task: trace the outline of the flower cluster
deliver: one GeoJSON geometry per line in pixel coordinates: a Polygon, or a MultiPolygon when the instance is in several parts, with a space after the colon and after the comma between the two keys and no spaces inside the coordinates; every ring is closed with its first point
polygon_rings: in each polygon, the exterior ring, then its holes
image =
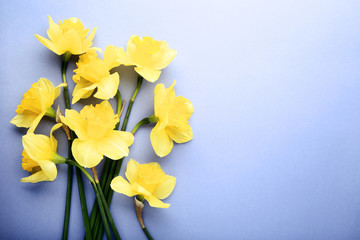
{"type": "MultiPolygon", "coordinates": [[[[176,178],[165,174],[157,162],[141,164],[132,159],[128,162],[125,174],[128,181],[118,175],[124,158],[129,155],[129,147],[133,144],[135,131],[144,124],[156,123],[150,134],[150,140],[156,154],[160,157],[166,157],[171,151],[175,143],[184,143],[190,141],[193,137],[192,129],[189,124],[189,120],[194,110],[192,103],[184,97],[176,96],[174,88],[175,82],[167,88],[162,84],[156,84],[154,92],[154,114],[141,120],[130,133],[126,131],[128,120],[136,97],[140,89],[143,79],[153,83],[159,79],[162,69],[169,65],[177,53],[164,41],[157,41],[150,37],[131,36],[127,44],[126,51],[122,48],[110,45],[105,48],[103,60],[97,54],[102,50],[92,46],[96,28],[90,33],[78,18],[71,18],[55,24],[49,15],[49,28],[47,32],[49,39],[35,35],[42,44],[55,53],[63,56],[62,83],[55,87],[53,83],[44,78],[39,79],[24,95],[16,110],[17,115],[10,122],[18,127],[30,128],[22,140],[24,149],[22,155],[22,168],[32,174],[21,179],[22,182],[54,181],[57,176],[57,164],[69,164],[69,175],[73,166],[79,169],[75,174],[84,174],[93,186],[98,206],[93,208],[92,223],[97,222],[95,218],[101,218],[102,225],[90,225],[86,208],[82,209],[84,220],[86,238],[101,237],[103,227],[108,238],[113,235],[117,239],[121,239],[108,207],[112,195],[112,190],[135,198],[137,216],[146,236],[150,236],[143,222],[141,213],[144,199],[153,207],[167,208],[171,205],[160,201],[171,195],[176,183],[176,178]],[[119,90],[120,74],[114,68],[121,65],[133,67],[138,74],[137,86],[129,102],[121,129],[119,130],[121,115],[125,105],[119,90]],[[52,133],[61,127],[68,138],[69,155],[65,158],[57,153],[57,141],[52,133]],[[72,55],[79,55],[72,79],[76,85],[72,92],[71,102],[66,77],[66,69],[72,55]],[[49,137],[34,132],[45,115],[54,121],[49,137]],[[71,104],[93,96],[103,101],[95,105],[85,105],[80,112],[71,109],[71,104]],[[53,107],[54,101],[60,94],[60,87],[64,88],[66,107],[63,112],[58,105],[56,113],[53,107]],[[101,181],[98,177],[96,168],[105,157],[101,181]],[[109,100],[116,96],[118,106],[115,114],[109,100]],[[86,168],[91,168],[94,177],[92,177],[86,168]]],[[[84,205],[84,199],[82,183],[78,182],[80,199],[84,205]]],[[[63,236],[67,236],[69,222],[65,218],[63,236]]],[[[68,215],[70,208],[64,209],[68,215]]],[[[68,189],[71,188],[71,182],[68,182],[68,189]]]]}

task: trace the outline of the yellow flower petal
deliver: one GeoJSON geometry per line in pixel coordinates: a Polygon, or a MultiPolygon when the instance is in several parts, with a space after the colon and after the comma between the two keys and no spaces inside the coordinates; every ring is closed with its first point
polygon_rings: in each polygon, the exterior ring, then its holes
{"type": "Polygon", "coordinates": [[[91,168],[97,166],[100,162],[102,160],[103,156],[97,149],[97,145],[95,140],[89,140],[83,141],[79,139],[75,139],[73,142],[72,147],[72,152],[75,159],[80,165],[87,168],[91,168]]]}
{"type": "Polygon", "coordinates": [[[58,50],[53,42],[39,35],[35,34],[35,37],[46,47],[58,55],[61,55],[61,52],[58,50]]]}
{"type": "Polygon", "coordinates": [[[9,122],[19,127],[23,127],[27,128],[31,126],[31,125],[37,117],[38,115],[33,112],[29,111],[24,111],[24,112],[17,115],[9,122]]]}
{"type": "Polygon", "coordinates": [[[152,194],[158,198],[161,199],[167,198],[172,192],[176,184],[176,178],[172,176],[168,175],[165,175],[164,180],[161,181],[163,182],[158,183],[155,189],[152,194]]]}
{"type": "Polygon", "coordinates": [[[132,159],[128,162],[127,167],[125,174],[126,178],[128,179],[131,184],[136,182],[137,178],[137,175],[139,163],[138,163],[134,160],[132,159]]]}
{"type": "Polygon", "coordinates": [[[152,59],[155,63],[154,65],[155,69],[160,70],[168,66],[177,54],[177,51],[173,50],[174,49],[169,49],[167,44],[166,42],[166,47],[164,44],[161,48],[159,52],[153,54],[152,59]]]}
{"type": "Polygon", "coordinates": [[[42,171],[39,171],[27,177],[21,179],[21,182],[28,182],[35,183],[43,181],[50,181],[47,175],[42,171]]]}
{"type": "Polygon", "coordinates": [[[52,181],[56,179],[57,175],[57,169],[55,163],[52,163],[54,162],[43,160],[45,161],[38,161],[38,165],[39,164],[41,168],[43,173],[47,176],[48,180],[48,181],[52,181]]]}
{"type": "Polygon", "coordinates": [[[148,201],[150,206],[153,207],[162,208],[166,208],[170,207],[170,204],[167,204],[163,202],[157,198],[153,195],[147,195],[149,196],[144,196],[147,201],[148,201]]]}
{"type": "Polygon", "coordinates": [[[47,34],[51,41],[56,41],[56,39],[60,38],[60,37],[62,33],[62,31],[60,27],[54,22],[50,16],[48,16],[49,22],[49,29],[47,30],[47,34]]]}
{"type": "Polygon", "coordinates": [[[139,74],[145,79],[150,82],[155,82],[159,77],[161,73],[161,71],[153,69],[149,67],[134,67],[135,71],[139,74]]]}
{"type": "Polygon", "coordinates": [[[87,131],[86,129],[87,123],[85,119],[81,117],[81,116],[77,111],[73,110],[66,109],[65,112],[65,116],[67,117],[61,116],[60,115],[61,122],[68,126],[70,129],[74,130],[77,136],[81,139],[87,139],[87,131]]]}
{"type": "Polygon", "coordinates": [[[103,78],[100,82],[97,88],[97,92],[95,93],[94,97],[101,99],[107,100],[114,97],[115,96],[118,89],[119,83],[119,75],[117,72],[103,78]]]}
{"type": "Polygon", "coordinates": [[[81,99],[90,97],[93,92],[98,85],[97,83],[94,83],[81,79],[80,80],[76,85],[73,91],[73,95],[72,104],[76,103],[77,102],[81,99]]]}
{"type": "Polygon", "coordinates": [[[26,135],[22,137],[22,141],[24,149],[31,159],[45,160],[49,160],[51,159],[54,152],[51,145],[49,137],[48,137],[44,135],[31,133],[27,133],[26,135]]]}
{"type": "Polygon", "coordinates": [[[98,147],[98,151],[102,154],[114,160],[117,160],[125,156],[128,156],[129,151],[129,147],[133,142],[133,135],[130,133],[121,131],[117,131],[113,130],[114,131],[109,131],[107,135],[100,141],[99,141],[97,145],[98,147]]]}
{"type": "Polygon", "coordinates": [[[173,141],[166,132],[167,131],[163,128],[161,129],[159,128],[160,124],[158,122],[155,127],[152,130],[150,135],[151,143],[155,152],[158,156],[163,157],[169,154],[173,146],[173,141]]]}
{"type": "Polygon", "coordinates": [[[77,55],[82,53],[81,44],[81,39],[80,37],[74,29],[70,29],[70,30],[66,32],[62,35],[58,41],[58,49],[60,49],[60,55],[68,51],[72,53],[77,55]]]}
{"type": "Polygon", "coordinates": [[[115,67],[116,67],[120,65],[119,57],[119,48],[112,45],[110,45],[106,47],[104,53],[104,63],[107,69],[110,70],[115,67]]]}
{"type": "Polygon", "coordinates": [[[118,62],[123,65],[128,66],[135,65],[135,64],[132,60],[130,56],[125,52],[123,48],[119,48],[117,52],[118,62]]]}
{"type": "Polygon", "coordinates": [[[46,113],[42,113],[38,115],[31,124],[28,131],[30,133],[34,132],[37,126],[45,114],[46,113]]]}
{"type": "Polygon", "coordinates": [[[50,132],[50,144],[53,151],[56,152],[57,150],[57,141],[53,135],[53,132],[60,128],[60,126],[61,128],[63,124],[62,123],[59,123],[55,124],[52,128],[50,132]]]}
{"type": "Polygon", "coordinates": [[[181,127],[176,127],[168,126],[166,129],[167,134],[177,143],[184,143],[189,141],[193,138],[193,134],[192,129],[190,125],[186,124],[181,127]]]}
{"type": "Polygon", "coordinates": [[[162,112],[167,110],[164,107],[164,105],[170,104],[175,98],[175,93],[174,86],[176,83],[175,79],[172,84],[169,88],[165,88],[164,84],[157,84],[154,91],[154,107],[155,115],[160,116],[164,115],[163,114],[162,112]]]}
{"type": "Polygon", "coordinates": [[[119,193],[125,194],[126,195],[130,197],[134,196],[138,194],[138,192],[134,191],[134,190],[131,186],[125,179],[120,176],[117,176],[112,180],[110,185],[113,190],[119,193]]]}

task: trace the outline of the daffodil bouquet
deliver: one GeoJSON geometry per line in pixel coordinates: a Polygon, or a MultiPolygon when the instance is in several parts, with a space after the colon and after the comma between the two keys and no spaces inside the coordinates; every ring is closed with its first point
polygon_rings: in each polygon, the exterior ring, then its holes
{"type": "Polygon", "coordinates": [[[157,162],[141,164],[132,159],[128,162],[125,174],[127,180],[118,175],[124,158],[129,155],[129,147],[133,144],[135,132],[144,124],[155,124],[150,135],[150,140],[156,154],[161,157],[168,155],[172,149],[174,143],[185,143],[193,138],[192,130],[188,122],[194,110],[192,103],[188,99],[175,95],[174,89],[175,81],[168,89],[162,84],[156,84],[154,95],[154,114],[139,121],[130,133],[126,131],[128,120],[136,97],[144,79],[152,83],[158,80],[162,70],[173,60],[177,52],[169,47],[165,41],[157,41],[149,37],[131,36],[125,49],[110,45],[105,48],[103,60],[97,54],[103,50],[91,46],[97,28],[89,32],[77,18],[72,18],[56,23],[49,17],[48,39],[39,35],[34,35],[44,46],[63,58],[62,67],[62,82],[56,86],[46,78],[38,79],[24,95],[16,110],[17,115],[10,122],[18,127],[28,128],[26,135],[22,137],[23,148],[22,159],[22,167],[31,174],[20,181],[24,182],[36,183],[43,181],[54,181],[57,176],[57,164],[68,164],[67,190],[63,234],[62,238],[67,240],[68,234],[73,170],[75,166],[86,239],[101,239],[105,230],[107,239],[120,239],[120,235],[110,213],[109,208],[114,191],[134,198],[135,211],[141,227],[148,238],[152,239],[142,219],[143,203],[146,199],[151,207],[167,208],[171,205],[161,201],[170,195],[176,185],[176,178],[165,174],[157,162]],[[131,66],[138,73],[137,86],[127,105],[127,109],[119,131],[121,116],[126,104],[121,98],[119,87],[120,77],[118,72],[109,72],[120,65],[131,66]],[[90,215],[87,209],[82,176],[86,177],[92,185],[96,199],[90,215]],[[52,133],[61,128],[68,140],[68,156],[64,157],[58,154],[57,149],[58,142],[52,133]],[[71,102],[66,75],[67,66],[73,55],[79,55],[72,79],[75,83],[71,102]],[[39,123],[45,116],[53,120],[54,124],[48,136],[34,133],[39,123]],[[87,105],[79,112],[71,109],[71,105],[91,96],[100,99],[101,103],[95,105],[87,105]],[[63,87],[65,109],[53,107],[54,101],[60,94],[63,87]],[[96,168],[105,158],[103,171],[99,179],[96,168]],[[117,98],[117,107],[115,113],[108,99],[117,98]]]}

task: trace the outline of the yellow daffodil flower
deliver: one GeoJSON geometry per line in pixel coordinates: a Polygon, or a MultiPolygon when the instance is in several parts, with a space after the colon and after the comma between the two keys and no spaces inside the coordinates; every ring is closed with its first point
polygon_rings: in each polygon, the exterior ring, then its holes
{"type": "Polygon", "coordinates": [[[78,137],[73,141],[72,148],[72,152],[75,159],[81,166],[89,168],[96,167],[102,159],[104,155],[114,160],[117,160],[129,154],[129,146],[133,143],[134,139],[133,135],[130,133],[122,131],[113,130],[119,119],[118,115],[114,114],[112,107],[108,101],[104,101],[94,106],[90,105],[83,108],[79,113],[74,110],[65,110],[65,117],[60,116],[62,122],[75,132],[78,137]]]}
{"type": "Polygon", "coordinates": [[[177,143],[183,143],[193,139],[193,134],[192,129],[188,123],[188,121],[194,110],[192,103],[187,99],[181,96],[175,97],[174,85],[176,84],[175,80],[170,87],[166,89],[163,84],[159,84],[155,87],[154,108],[155,115],[157,123],[151,132],[150,137],[152,145],[157,155],[161,157],[168,155],[173,147],[173,140],[177,143]]]}
{"type": "Polygon", "coordinates": [[[141,195],[148,201],[150,206],[154,207],[163,208],[168,208],[170,204],[163,203],[160,199],[166,198],[170,195],[174,188],[176,183],[176,178],[172,176],[165,174],[162,170],[159,164],[154,162],[147,164],[138,164],[135,160],[131,159],[128,164],[125,174],[129,182],[126,181],[123,177],[119,176],[114,178],[111,183],[111,188],[115,191],[126,195],[130,197],[137,195],[141,195]]]}
{"type": "Polygon", "coordinates": [[[118,55],[120,63],[126,66],[135,66],[135,71],[139,74],[145,79],[150,82],[155,82],[159,77],[161,73],[161,69],[165,68],[173,59],[177,53],[175,50],[169,48],[167,43],[164,41],[157,41],[150,37],[143,37],[141,40],[139,36],[134,35],[130,37],[130,38],[127,44],[127,52],[125,52],[122,47],[118,49],[118,55]]]}
{"type": "Polygon", "coordinates": [[[53,135],[53,131],[54,131],[63,125],[60,123],[54,125],[50,133],[50,137],[44,135],[31,133],[26,134],[22,139],[24,150],[22,154],[22,165],[23,169],[28,171],[32,173],[32,175],[21,179],[21,182],[30,182],[34,183],[42,181],[54,181],[57,175],[57,169],[55,163],[64,163],[66,159],[64,157],[57,155],[57,141],[53,135]]]}
{"type": "Polygon", "coordinates": [[[10,122],[18,127],[23,127],[30,128],[28,132],[33,132],[44,115],[49,116],[55,118],[56,114],[54,109],[51,107],[54,101],[59,95],[61,86],[66,86],[66,84],[61,84],[56,87],[48,80],[44,78],[40,78],[38,82],[34,83],[30,89],[24,94],[21,103],[17,107],[16,111],[17,115],[10,122]]]}
{"type": "Polygon", "coordinates": [[[80,56],[76,66],[79,67],[73,71],[76,73],[73,77],[73,81],[77,84],[76,85],[73,92],[73,96],[72,103],[74,104],[82,98],[88,98],[93,92],[97,87],[97,91],[94,96],[95,97],[100,99],[107,100],[115,96],[118,88],[119,82],[119,74],[116,72],[110,75],[110,70],[115,67],[119,66],[120,64],[116,55],[116,47],[110,45],[105,49],[104,56],[104,60],[98,58],[95,50],[90,50],[86,53],[80,56]]]}
{"type": "Polygon", "coordinates": [[[68,52],[74,55],[78,55],[84,53],[90,49],[96,31],[95,27],[87,38],[85,37],[88,35],[89,29],[85,29],[83,25],[79,19],[73,17],[63,21],[59,21],[58,25],[54,23],[54,22],[50,16],[48,16],[49,20],[49,28],[47,32],[49,39],[43,37],[35,34],[36,38],[45,46],[56,54],[61,55],[68,52]]]}

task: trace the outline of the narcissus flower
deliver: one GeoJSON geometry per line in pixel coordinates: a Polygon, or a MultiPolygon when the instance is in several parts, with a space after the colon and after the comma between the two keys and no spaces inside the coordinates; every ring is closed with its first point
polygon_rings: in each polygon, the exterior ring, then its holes
{"type": "Polygon", "coordinates": [[[165,174],[162,170],[159,164],[154,162],[147,164],[138,164],[135,160],[131,159],[128,164],[125,174],[129,182],[126,181],[123,177],[119,176],[114,178],[111,183],[111,188],[115,191],[126,195],[130,197],[137,195],[141,195],[148,201],[150,206],[154,207],[163,208],[168,208],[170,204],[163,203],[160,199],[166,198],[170,195],[174,188],[176,183],[176,178],[172,176],[165,174]]]}
{"type": "Polygon", "coordinates": [[[161,69],[165,68],[173,59],[177,53],[175,50],[169,48],[167,43],[164,41],[157,41],[150,37],[143,37],[141,40],[139,36],[134,35],[130,37],[130,38],[127,44],[127,53],[121,47],[118,51],[118,55],[120,63],[126,66],[135,66],[135,71],[148,81],[155,82],[159,77],[161,73],[161,69]]]}
{"type": "Polygon", "coordinates": [[[73,97],[72,102],[73,104],[82,98],[88,98],[93,92],[97,87],[97,91],[94,96],[94,97],[105,100],[107,100],[115,96],[118,88],[119,82],[119,75],[117,72],[110,74],[111,69],[120,65],[117,57],[115,53],[115,47],[111,45],[105,49],[104,56],[104,60],[98,58],[95,50],[90,50],[86,53],[80,56],[78,62],[76,63],[78,68],[73,71],[76,73],[73,77],[73,81],[77,84],[76,85],[73,92],[73,97]]]}
{"type": "Polygon", "coordinates": [[[85,106],[79,113],[74,110],[65,110],[65,116],[60,116],[62,122],[75,132],[78,137],[73,141],[72,148],[72,152],[75,159],[81,166],[89,168],[96,167],[102,159],[104,155],[114,160],[117,160],[129,154],[129,146],[133,143],[134,139],[133,135],[130,133],[122,131],[113,130],[119,119],[118,115],[114,114],[112,107],[108,101],[104,101],[95,106],[91,105],[85,106]]]}
{"type": "Polygon", "coordinates": [[[30,128],[28,132],[33,132],[44,115],[49,116],[55,118],[56,114],[54,109],[52,107],[53,101],[60,95],[60,86],[66,86],[66,84],[61,84],[56,87],[47,79],[41,78],[38,82],[34,83],[30,89],[24,94],[21,103],[17,107],[16,111],[17,115],[10,122],[18,127],[23,127],[30,128]]]}
{"type": "Polygon", "coordinates": [[[71,54],[78,55],[83,53],[89,50],[92,45],[92,41],[96,31],[95,27],[87,38],[85,37],[88,35],[89,29],[85,29],[83,25],[79,19],[73,17],[63,21],[59,21],[59,25],[55,24],[51,17],[49,15],[49,28],[47,32],[49,39],[43,37],[35,34],[36,38],[45,46],[55,53],[61,55],[66,52],[70,52],[71,54]]]}
{"type": "Polygon", "coordinates": [[[65,163],[65,158],[57,154],[57,141],[53,135],[53,131],[54,131],[63,125],[60,123],[53,126],[50,133],[50,137],[44,135],[31,133],[26,134],[22,139],[24,149],[22,155],[22,165],[23,169],[28,171],[32,173],[32,175],[21,179],[21,182],[30,182],[34,183],[42,181],[52,181],[56,179],[57,173],[57,169],[55,163],[65,163]]]}
{"type": "Polygon", "coordinates": [[[173,147],[173,140],[177,143],[183,143],[193,139],[193,133],[188,121],[194,110],[192,103],[187,99],[181,96],[175,97],[174,85],[176,84],[175,80],[169,88],[165,88],[163,84],[159,84],[155,87],[154,108],[155,115],[157,123],[151,132],[150,137],[152,145],[157,155],[161,157],[168,155],[173,147]]]}

